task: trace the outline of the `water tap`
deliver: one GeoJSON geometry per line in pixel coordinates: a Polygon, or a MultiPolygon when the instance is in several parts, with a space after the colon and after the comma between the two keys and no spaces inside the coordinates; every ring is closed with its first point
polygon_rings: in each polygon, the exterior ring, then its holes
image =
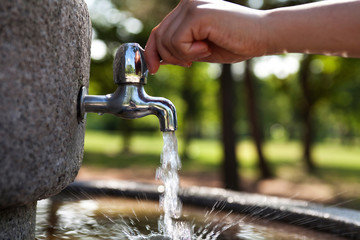
{"type": "Polygon", "coordinates": [[[176,109],[172,102],[167,99],[160,97],[154,97],[147,95],[144,89],[147,79],[148,70],[143,53],[145,51],[136,43],[127,43],[120,46],[116,53],[113,65],[113,75],[114,81],[118,86],[116,90],[113,94],[103,95],[87,95],[87,91],[86,87],[82,87],[79,94],[79,118],[84,119],[87,112],[92,112],[100,114],[109,113],[124,119],[134,119],[143,117],[152,114],[158,117],[161,131],[175,131],[177,128],[177,122],[176,109]]]}

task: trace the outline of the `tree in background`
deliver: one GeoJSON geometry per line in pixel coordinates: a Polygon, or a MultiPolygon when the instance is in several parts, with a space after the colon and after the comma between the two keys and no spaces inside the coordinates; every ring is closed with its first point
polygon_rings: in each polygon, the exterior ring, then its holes
{"type": "Polygon", "coordinates": [[[222,124],[222,136],[223,158],[223,170],[222,174],[224,187],[228,189],[236,190],[240,190],[239,181],[238,164],[236,156],[236,137],[234,129],[235,118],[234,111],[234,97],[234,80],[232,76],[230,64],[224,64],[222,68],[222,72],[220,78],[220,95],[221,101],[220,105],[222,116],[221,120],[222,124]]]}
{"type": "Polygon", "coordinates": [[[204,85],[198,82],[201,81],[199,77],[201,70],[197,68],[202,68],[201,64],[195,62],[192,67],[184,70],[184,74],[183,81],[180,92],[182,98],[184,102],[184,114],[183,112],[184,121],[182,121],[183,150],[181,156],[183,160],[190,160],[191,156],[189,147],[193,138],[201,136],[201,127],[203,107],[204,96],[204,85]]]}
{"type": "Polygon", "coordinates": [[[263,140],[262,125],[263,127],[262,120],[258,112],[257,101],[257,97],[255,91],[254,85],[256,84],[256,78],[254,78],[251,69],[251,60],[247,60],[245,63],[245,71],[244,76],[245,88],[246,102],[249,121],[249,125],[251,129],[253,139],[255,144],[258,160],[258,166],[261,174],[261,178],[264,179],[269,178],[273,176],[267,162],[262,149],[263,140]]]}
{"type": "Polygon", "coordinates": [[[314,108],[315,100],[312,92],[310,89],[310,78],[311,74],[310,69],[310,64],[313,58],[313,55],[304,55],[303,59],[301,62],[299,73],[299,80],[302,92],[302,96],[301,107],[301,111],[300,115],[302,119],[303,127],[303,159],[306,167],[309,172],[313,172],[315,170],[315,166],[314,161],[312,157],[312,145],[314,137],[314,128],[312,122],[314,108]]]}

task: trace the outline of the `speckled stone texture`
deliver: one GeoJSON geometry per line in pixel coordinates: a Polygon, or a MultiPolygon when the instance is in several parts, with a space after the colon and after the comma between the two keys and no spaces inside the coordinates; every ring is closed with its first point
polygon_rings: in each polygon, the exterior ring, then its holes
{"type": "Polygon", "coordinates": [[[36,203],[26,205],[22,206],[13,208],[3,209],[0,210],[0,240],[35,240],[35,233],[36,207],[36,203]]]}
{"type": "MultiPolygon", "coordinates": [[[[83,146],[85,126],[77,121],[77,99],[80,87],[88,84],[90,60],[91,26],[86,5],[83,0],[2,0],[0,6],[0,167],[0,209],[16,206],[33,204],[39,199],[45,198],[57,193],[74,180],[80,167],[83,154],[83,146]]],[[[3,213],[0,218],[6,218],[3,213]]]]}

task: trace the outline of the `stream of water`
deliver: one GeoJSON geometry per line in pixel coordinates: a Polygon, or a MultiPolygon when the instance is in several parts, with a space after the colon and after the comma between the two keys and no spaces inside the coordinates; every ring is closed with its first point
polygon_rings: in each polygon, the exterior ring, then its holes
{"type": "Polygon", "coordinates": [[[184,240],[187,239],[191,239],[191,228],[184,222],[176,221],[182,216],[182,204],[178,196],[179,187],[179,180],[178,171],[181,167],[181,162],[178,153],[177,139],[175,133],[176,132],[164,132],[163,135],[164,144],[161,156],[161,166],[157,169],[156,176],[157,179],[162,181],[164,186],[164,194],[160,198],[160,206],[163,210],[164,213],[159,220],[159,229],[163,232],[164,236],[175,240],[180,239],[184,240]]]}

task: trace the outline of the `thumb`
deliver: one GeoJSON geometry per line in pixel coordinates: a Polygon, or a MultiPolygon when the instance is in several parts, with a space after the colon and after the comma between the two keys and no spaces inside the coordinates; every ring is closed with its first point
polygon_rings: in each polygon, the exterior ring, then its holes
{"type": "Polygon", "coordinates": [[[196,42],[192,42],[188,47],[187,54],[186,52],[187,57],[186,58],[190,60],[195,60],[201,58],[207,57],[207,56],[211,55],[211,52],[208,44],[204,41],[194,41],[196,42]]]}

